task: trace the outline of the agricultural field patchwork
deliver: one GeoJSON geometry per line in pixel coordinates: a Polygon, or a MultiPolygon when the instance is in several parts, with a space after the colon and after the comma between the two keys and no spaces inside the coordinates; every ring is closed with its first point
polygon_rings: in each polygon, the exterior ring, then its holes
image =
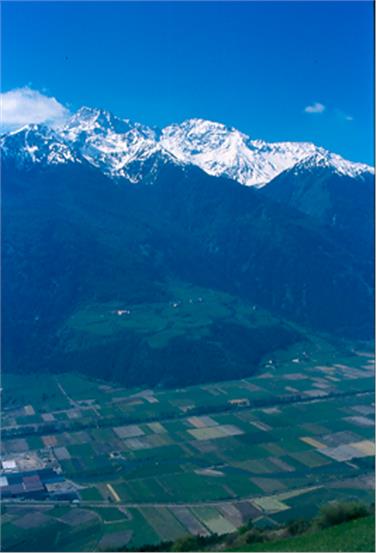
{"type": "Polygon", "coordinates": [[[176,539],[188,534],[205,536],[230,533],[252,518],[255,524],[279,525],[295,518],[311,517],[323,503],[336,499],[360,499],[372,502],[374,462],[374,379],[373,358],[357,352],[343,354],[341,358],[333,351],[316,347],[311,350],[297,350],[287,359],[287,353],[266,360],[262,369],[254,377],[172,390],[127,388],[69,373],[39,377],[10,374],[3,377],[3,441],[0,482],[3,497],[2,514],[2,542],[5,551],[20,551],[34,547],[64,551],[107,550],[123,547],[139,547],[176,539]]]}

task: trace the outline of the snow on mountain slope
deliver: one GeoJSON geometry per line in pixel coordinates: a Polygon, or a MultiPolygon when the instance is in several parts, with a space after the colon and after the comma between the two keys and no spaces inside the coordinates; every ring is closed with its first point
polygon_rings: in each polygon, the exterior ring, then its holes
{"type": "Polygon", "coordinates": [[[231,178],[245,185],[259,187],[263,186],[284,171],[292,168],[298,164],[306,163],[308,168],[313,165],[331,167],[338,173],[354,177],[369,172],[373,172],[372,168],[364,164],[346,161],[341,157],[311,143],[301,142],[289,142],[269,143],[259,140],[252,140],[246,135],[233,128],[229,128],[222,124],[199,119],[190,119],[179,125],[172,125],[162,130],[161,144],[179,159],[197,165],[209,174],[217,176],[223,175],[231,178]]]}
{"type": "Polygon", "coordinates": [[[366,164],[351,162],[336,154],[330,152],[320,147],[316,147],[315,151],[310,155],[304,157],[300,162],[293,166],[293,170],[296,175],[301,171],[307,171],[316,168],[328,168],[337,173],[338,174],[354,178],[362,176],[364,174],[374,174],[374,169],[366,164]]]}
{"type": "Polygon", "coordinates": [[[18,165],[25,166],[31,163],[63,164],[70,163],[81,162],[82,158],[76,150],[62,138],[59,133],[44,125],[36,124],[31,124],[25,126],[18,130],[5,134],[0,137],[0,148],[3,158],[12,157],[18,165]]]}
{"type": "Polygon", "coordinates": [[[139,182],[154,175],[161,163],[171,162],[183,165],[194,164],[211,175],[228,177],[248,186],[263,187],[284,171],[294,168],[299,171],[317,167],[327,167],[341,175],[359,177],[366,173],[373,173],[373,169],[365,164],[351,162],[322,148],[306,142],[288,142],[270,143],[253,139],[234,128],[202,119],[191,119],[179,124],[170,125],[161,131],[117,117],[103,110],[83,107],[62,127],[54,130],[38,125],[30,125],[18,131],[0,137],[0,147],[6,156],[13,151],[18,160],[52,163],[65,163],[84,159],[110,177],[125,177],[133,182],[139,182]]]}
{"type": "Polygon", "coordinates": [[[163,162],[173,158],[170,154],[162,149],[158,141],[156,130],[128,120],[123,120],[103,110],[83,107],[75,114],[61,130],[61,134],[65,140],[76,148],[88,162],[99,168],[106,174],[113,177],[125,177],[134,182],[140,181],[143,177],[145,171],[150,172],[150,158],[157,156],[163,162]]]}

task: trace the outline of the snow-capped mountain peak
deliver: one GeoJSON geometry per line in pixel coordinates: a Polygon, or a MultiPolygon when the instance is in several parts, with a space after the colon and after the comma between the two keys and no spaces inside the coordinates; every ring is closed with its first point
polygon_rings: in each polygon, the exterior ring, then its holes
{"type": "Polygon", "coordinates": [[[37,124],[31,124],[25,126],[18,130],[5,134],[0,137],[0,147],[2,154],[5,158],[10,157],[14,158],[18,165],[26,166],[31,163],[35,163],[40,164],[44,163],[54,165],[81,162],[82,158],[76,150],[62,138],[58,132],[45,125],[37,124]]]}
{"type": "Polygon", "coordinates": [[[82,107],[62,126],[53,130],[42,125],[30,125],[18,131],[4,135],[0,139],[0,146],[5,156],[13,150],[19,159],[35,162],[60,163],[85,160],[105,174],[114,178],[124,177],[135,183],[150,177],[151,172],[155,173],[161,163],[171,162],[176,164],[197,166],[210,175],[228,177],[242,184],[261,188],[286,170],[302,171],[325,167],[341,175],[356,177],[375,172],[368,165],[347,161],[340,156],[308,142],[279,142],[271,143],[258,139],[254,139],[234,128],[220,123],[198,118],[189,119],[179,124],[172,124],[160,130],[117,117],[111,113],[102,109],[82,107]]]}
{"type": "Polygon", "coordinates": [[[201,119],[190,119],[179,125],[172,125],[163,129],[160,141],[163,147],[175,155],[179,160],[196,165],[209,174],[217,176],[223,175],[237,180],[243,184],[256,184],[258,180],[254,178],[254,174],[259,172],[258,168],[254,166],[253,145],[247,136],[236,129],[222,124],[201,119]]]}
{"type": "Polygon", "coordinates": [[[128,168],[134,163],[141,163],[161,149],[156,138],[156,132],[152,129],[138,123],[134,123],[127,119],[121,119],[104,110],[83,107],[69,120],[61,130],[61,134],[67,142],[72,143],[74,147],[78,149],[86,160],[93,165],[99,168],[106,174],[113,177],[126,177],[136,182],[142,178],[142,174],[136,175],[128,168]]]}
{"type": "Polygon", "coordinates": [[[351,177],[358,177],[366,173],[372,174],[374,172],[372,168],[366,164],[353,162],[346,160],[340,156],[320,147],[315,147],[314,151],[300,162],[294,166],[294,173],[297,174],[301,171],[311,170],[319,168],[327,168],[340,175],[351,177]]]}
{"type": "Polygon", "coordinates": [[[149,134],[151,129],[138,123],[134,123],[127,119],[122,119],[103,109],[95,108],[91,108],[84,106],[79,109],[65,124],[63,128],[66,134],[71,133],[73,138],[81,132],[92,133],[103,135],[112,133],[119,134],[125,134],[135,128],[144,133],[149,134]]]}
{"type": "Polygon", "coordinates": [[[373,172],[372,168],[364,164],[353,163],[345,160],[339,156],[308,142],[284,142],[270,143],[260,140],[253,140],[248,136],[234,128],[217,123],[200,119],[190,119],[179,125],[172,125],[162,130],[161,143],[164,148],[171,152],[182,161],[197,165],[209,174],[217,176],[226,176],[246,185],[258,187],[264,186],[281,173],[306,161],[309,164],[331,167],[340,174],[351,176],[358,176],[365,172],[373,172]]]}

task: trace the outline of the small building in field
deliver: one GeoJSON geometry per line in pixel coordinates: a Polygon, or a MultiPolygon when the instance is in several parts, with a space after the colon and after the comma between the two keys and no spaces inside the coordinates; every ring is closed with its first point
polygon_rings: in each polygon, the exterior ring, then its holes
{"type": "Polygon", "coordinates": [[[233,406],[249,406],[250,404],[250,402],[248,398],[239,398],[237,399],[228,400],[230,401],[228,403],[233,406]]]}

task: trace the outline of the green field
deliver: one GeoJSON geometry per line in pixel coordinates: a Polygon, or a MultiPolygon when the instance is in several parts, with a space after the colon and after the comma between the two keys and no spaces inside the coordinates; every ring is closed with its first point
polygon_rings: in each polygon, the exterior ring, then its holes
{"type": "MultiPolygon", "coordinates": [[[[110,337],[117,333],[129,330],[144,335],[149,345],[156,348],[163,347],[173,338],[187,333],[194,338],[198,338],[209,335],[212,322],[228,319],[251,328],[265,324],[269,324],[272,320],[269,314],[262,310],[253,311],[250,306],[241,302],[228,294],[210,289],[172,284],[169,290],[169,299],[163,302],[155,303],[145,303],[125,306],[113,303],[90,305],[76,313],[67,321],[67,328],[90,335],[110,337]]],[[[75,347],[85,347],[85,342],[83,342],[75,347]]]]}

